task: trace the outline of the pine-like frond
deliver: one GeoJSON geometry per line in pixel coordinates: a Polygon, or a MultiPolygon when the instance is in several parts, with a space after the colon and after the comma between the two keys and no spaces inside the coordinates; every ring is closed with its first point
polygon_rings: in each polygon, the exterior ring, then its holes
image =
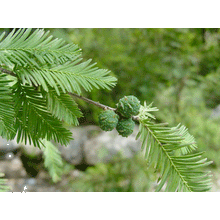
{"type": "Polygon", "coordinates": [[[166,182],[167,183],[165,191],[208,191],[211,187],[211,181],[209,172],[203,171],[203,168],[208,166],[211,162],[206,162],[207,158],[202,158],[202,153],[191,153],[196,147],[195,141],[192,135],[189,134],[185,127],[179,125],[173,128],[166,127],[165,124],[156,124],[150,120],[153,118],[146,117],[147,109],[151,108],[145,104],[141,107],[139,117],[140,126],[139,131],[137,138],[141,137],[140,138],[142,142],[142,149],[148,164],[154,166],[156,170],[160,171],[161,175],[157,189],[159,192],[166,182]],[[184,149],[183,152],[179,150],[184,149]]]}
{"type": "Polygon", "coordinates": [[[44,140],[42,142],[43,145],[42,150],[43,148],[44,164],[46,168],[47,168],[49,173],[52,178],[53,182],[56,182],[60,180],[62,175],[63,169],[63,165],[62,158],[60,152],[57,147],[52,144],[51,142],[44,140]]]}
{"type": "Polygon", "coordinates": [[[17,130],[17,142],[24,141],[26,145],[27,141],[31,143],[32,141],[34,145],[39,147],[39,140],[45,138],[48,140],[53,140],[59,142],[63,145],[65,145],[72,139],[72,135],[70,131],[63,127],[62,123],[48,111],[46,101],[43,97],[41,93],[33,88],[33,87],[21,85],[19,81],[13,87],[15,106],[16,118],[15,127],[17,130]]]}
{"type": "Polygon", "coordinates": [[[186,144],[186,146],[180,148],[181,154],[186,155],[184,154],[190,153],[197,149],[197,147],[195,139],[192,135],[189,134],[188,129],[183,125],[179,124],[175,127],[171,128],[172,129],[176,132],[175,133],[179,135],[183,138],[182,143],[183,145],[186,144]]]}
{"type": "MultiPolygon", "coordinates": [[[[33,33],[31,29],[22,29],[16,30],[14,29],[6,38],[3,33],[0,37],[0,65],[4,65],[6,69],[10,69],[9,74],[15,76],[15,83],[13,87],[15,113],[13,119],[15,121],[15,130],[17,130],[17,141],[32,142],[35,146],[39,146],[39,139],[55,140],[65,146],[72,137],[71,133],[61,125],[63,121],[77,125],[78,123],[77,117],[82,116],[75,102],[67,93],[72,92],[80,94],[82,90],[90,91],[94,88],[99,88],[108,89],[115,85],[117,79],[109,75],[109,71],[96,68],[95,64],[91,64],[91,60],[86,61],[82,61],[80,49],[74,44],[66,44],[64,40],[60,39],[55,39],[43,30],[36,29],[33,33]],[[42,90],[48,93],[42,97],[42,90]],[[42,88],[41,93],[38,89],[42,88]]],[[[14,126],[5,126],[12,129],[14,126]]],[[[2,129],[1,133],[4,133],[2,129]]]]}
{"type": "Polygon", "coordinates": [[[53,36],[49,36],[49,32],[45,32],[44,30],[35,30],[32,34],[30,29],[20,29],[16,31],[14,29],[4,40],[4,33],[0,37],[0,64],[3,64],[10,68],[21,79],[23,84],[27,84],[37,86],[41,85],[45,91],[48,91],[48,85],[54,88],[59,95],[58,84],[64,93],[69,92],[75,92],[80,94],[82,88],[87,91],[91,91],[93,87],[98,88],[109,89],[115,85],[117,79],[109,75],[110,71],[94,67],[95,64],[90,64],[91,60],[82,62],[81,53],[78,47],[74,44],[66,44],[64,40],[60,39],[53,39],[53,36]]]}
{"type": "Polygon", "coordinates": [[[62,39],[53,39],[53,36],[49,36],[49,31],[46,32],[42,29],[38,29],[31,33],[33,31],[30,29],[21,29],[15,30],[9,33],[7,37],[4,38],[5,32],[0,37],[0,63],[3,63],[8,66],[15,66],[13,65],[24,66],[29,65],[38,66],[41,64],[62,63],[71,60],[76,56],[81,54],[80,50],[77,45],[73,44],[68,44],[62,39]]]}
{"type": "Polygon", "coordinates": [[[69,94],[63,93],[61,90],[59,96],[53,88],[49,88],[49,92],[45,92],[45,96],[46,100],[47,108],[52,114],[52,115],[56,117],[60,120],[65,122],[70,125],[72,124],[76,126],[79,124],[78,119],[78,118],[82,117],[82,114],[78,107],[77,103],[72,99],[69,94]]]}
{"type": "Polygon", "coordinates": [[[98,89],[102,88],[103,89],[109,89],[115,85],[117,80],[116,78],[109,75],[110,71],[94,67],[95,64],[90,64],[91,60],[84,62],[80,63],[81,58],[77,57],[76,59],[70,62],[60,65],[56,66],[52,65],[52,67],[45,65],[37,68],[35,67],[29,67],[25,68],[25,67],[15,69],[14,71],[18,76],[22,80],[23,84],[27,84],[37,86],[42,86],[45,91],[49,91],[48,85],[56,90],[57,94],[60,95],[59,88],[60,87],[63,93],[70,92],[75,92],[79,94],[81,93],[82,88],[87,91],[91,91],[94,87],[98,89]]]}
{"type": "Polygon", "coordinates": [[[0,136],[1,136],[7,139],[11,139],[13,138],[15,134],[14,123],[15,112],[14,111],[13,101],[12,92],[10,88],[9,84],[11,81],[7,79],[6,75],[1,73],[0,74],[0,136]]]}

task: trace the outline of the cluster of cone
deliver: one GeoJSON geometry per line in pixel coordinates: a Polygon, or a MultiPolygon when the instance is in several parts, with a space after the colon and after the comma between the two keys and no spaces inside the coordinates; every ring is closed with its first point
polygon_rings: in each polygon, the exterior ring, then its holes
{"type": "Polygon", "coordinates": [[[114,129],[115,128],[121,136],[126,137],[127,137],[132,134],[135,126],[135,122],[132,120],[132,116],[136,116],[139,112],[140,106],[140,101],[134,96],[125,96],[116,104],[117,108],[115,112],[112,110],[106,110],[100,113],[99,118],[99,125],[102,130],[106,131],[110,131],[114,129]]]}

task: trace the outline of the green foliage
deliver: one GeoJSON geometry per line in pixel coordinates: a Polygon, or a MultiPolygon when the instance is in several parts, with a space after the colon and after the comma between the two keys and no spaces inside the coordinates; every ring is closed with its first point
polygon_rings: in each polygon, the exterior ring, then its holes
{"type": "Polygon", "coordinates": [[[52,178],[53,182],[57,182],[60,180],[63,173],[63,163],[62,158],[59,151],[56,146],[54,146],[51,142],[44,140],[42,144],[43,145],[42,150],[43,148],[44,164],[47,169],[48,169],[49,173],[52,178]]]}
{"type": "Polygon", "coordinates": [[[190,153],[197,147],[193,136],[188,133],[187,129],[183,126],[178,125],[177,127],[170,128],[161,123],[156,124],[151,120],[156,118],[148,113],[159,110],[150,106],[152,105],[147,106],[146,103],[141,108],[139,116],[140,118],[140,129],[137,138],[141,137],[142,145],[142,150],[149,166],[152,165],[155,169],[160,171],[161,175],[159,179],[159,184],[156,190],[159,192],[167,181],[166,191],[208,191],[211,187],[211,180],[209,172],[205,172],[203,168],[208,166],[211,162],[206,162],[207,158],[202,158],[202,153],[190,153]]]}
{"type": "Polygon", "coordinates": [[[220,68],[219,68],[214,72],[212,72],[206,76],[202,80],[202,85],[204,92],[204,98],[207,106],[211,108],[215,108],[218,103],[219,105],[220,101],[220,93],[219,89],[220,83],[220,68]]]}
{"type": "Polygon", "coordinates": [[[7,37],[5,37],[5,31],[0,37],[0,62],[5,64],[7,66],[12,66],[16,65],[21,66],[34,66],[39,67],[43,64],[63,63],[67,61],[71,60],[80,54],[80,50],[76,45],[72,44],[66,44],[64,40],[60,39],[53,39],[53,36],[49,36],[49,31],[45,32],[44,30],[36,30],[32,33],[32,29],[18,29],[20,30],[13,29],[13,31],[9,33],[7,37]]]}
{"type": "Polygon", "coordinates": [[[54,140],[61,143],[65,145],[72,139],[72,135],[70,131],[63,127],[62,123],[50,113],[47,109],[46,100],[42,96],[40,92],[36,91],[33,87],[29,86],[24,86],[20,83],[16,83],[13,87],[14,98],[15,106],[15,112],[16,112],[15,116],[16,120],[15,123],[15,127],[17,131],[17,143],[22,141],[26,144],[28,140],[33,142],[34,145],[39,147],[39,140],[46,138],[49,140],[54,140]]]}
{"type": "Polygon", "coordinates": [[[125,159],[120,154],[114,157],[112,163],[97,163],[94,167],[90,167],[75,180],[72,184],[72,188],[74,191],[87,192],[145,192],[150,190],[152,183],[155,179],[156,175],[150,173],[145,161],[143,157],[139,155],[135,155],[133,158],[125,159]]]}
{"type": "Polygon", "coordinates": [[[219,120],[218,118],[215,119],[210,117],[211,115],[211,110],[206,107],[207,84],[206,85],[207,81],[201,84],[197,82],[191,80],[187,80],[185,85],[180,95],[180,98],[178,102],[176,102],[176,86],[172,86],[167,89],[163,88],[157,95],[155,99],[155,103],[158,107],[163,110],[156,113],[157,119],[161,121],[167,121],[171,126],[175,126],[177,124],[181,122],[189,129],[191,134],[195,137],[200,151],[205,151],[205,154],[208,159],[213,161],[212,167],[220,167],[220,160],[219,162],[220,155],[220,149],[219,145],[220,141],[220,137],[218,134],[220,133],[219,120]]]}
{"type": "Polygon", "coordinates": [[[116,84],[116,78],[109,75],[109,71],[96,68],[95,64],[91,64],[91,59],[87,61],[82,61],[80,49],[74,43],[66,44],[64,40],[60,39],[55,39],[43,30],[20,29],[16,30],[14,29],[6,38],[4,32],[0,37],[0,65],[11,72],[11,78],[12,82],[6,79],[3,73],[0,74],[0,85],[2,96],[0,101],[5,102],[6,99],[8,104],[2,104],[0,110],[1,135],[6,136],[9,138],[14,138],[17,132],[17,142],[23,141],[32,143],[36,146],[40,147],[40,139],[54,140],[65,146],[71,139],[71,132],[64,127],[62,123],[63,121],[69,124],[78,125],[78,119],[82,115],[77,106],[68,93],[73,92],[81,93],[83,89],[90,92],[93,88],[98,88],[109,89],[116,84]]]}
{"type": "Polygon", "coordinates": [[[11,80],[7,79],[6,75],[4,74],[0,74],[0,135],[5,138],[10,139],[12,139],[15,134],[15,131],[13,126],[14,122],[14,110],[12,93],[11,89],[9,83],[10,85],[11,80]]]}
{"type": "MultiPolygon", "coordinates": [[[[72,100],[70,93],[80,94],[92,91],[93,88],[110,90],[116,83],[116,78],[112,76],[108,70],[100,69],[91,63],[91,59],[83,62],[80,50],[74,43],[66,44],[62,39],[55,39],[43,30],[19,29],[11,32],[6,38],[3,33],[0,37],[0,134],[10,140],[16,136],[18,142],[32,143],[36,146],[46,145],[44,152],[45,164],[54,182],[60,179],[62,172],[62,161],[59,150],[49,141],[53,140],[66,146],[72,138],[72,134],[63,124],[63,122],[74,125],[78,125],[78,120],[82,115],[76,103],[72,100]],[[6,77],[5,73],[11,74],[6,77]]],[[[124,55],[114,56],[118,53],[106,53],[103,57],[110,60],[115,69],[112,71],[120,73],[119,89],[114,92],[115,96],[111,100],[116,99],[124,93],[132,93],[142,100],[153,98],[156,93],[154,89],[168,87],[173,89],[175,95],[174,116],[170,113],[170,117],[176,123],[182,114],[181,105],[182,99],[181,95],[188,82],[200,81],[199,77],[190,77],[190,72],[195,73],[199,72],[199,61],[201,57],[194,54],[197,50],[195,46],[202,40],[197,38],[197,32],[186,29],[151,29],[135,30],[126,29],[122,31],[118,29],[114,31],[122,37],[118,40],[124,42],[122,48],[116,46],[116,51],[122,51],[124,55]],[[127,87],[127,78],[132,86],[127,87]]],[[[158,110],[144,104],[141,108],[137,119],[141,125],[137,138],[141,138],[143,151],[148,166],[152,165],[161,175],[157,189],[159,192],[166,182],[166,191],[208,191],[210,187],[210,175],[202,169],[211,163],[202,157],[202,153],[193,152],[197,146],[193,136],[189,134],[185,126],[179,125],[175,127],[164,127],[164,123],[154,124],[155,117],[150,113],[158,110]]],[[[138,114],[139,110],[139,100],[131,98],[132,103],[126,103],[130,100],[121,100],[118,106],[118,110],[125,117],[138,114]]],[[[126,137],[133,132],[134,122],[131,118],[126,120],[122,118],[117,125],[118,133],[126,137]]],[[[90,180],[98,173],[105,176],[112,167],[106,168],[99,167],[97,172],[92,173],[90,180]]],[[[95,91],[91,95],[101,102],[105,93],[95,91]]],[[[110,41],[115,39],[109,37],[109,31],[104,31],[110,41]]],[[[102,51],[109,52],[105,47],[101,45],[102,51]]],[[[111,186],[109,190],[118,190],[111,186]]],[[[128,192],[131,188],[125,188],[128,192]]],[[[144,192],[147,188],[141,188],[144,192]]],[[[108,96],[103,99],[108,100],[108,96]]]]}
{"type": "Polygon", "coordinates": [[[126,137],[127,137],[132,134],[135,126],[135,122],[130,118],[128,119],[120,119],[116,127],[116,129],[121,136],[126,137]]]}
{"type": "Polygon", "coordinates": [[[111,89],[109,88],[115,85],[116,78],[109,76],[109,71],[100,69],[93,66],[96,64],[91,64],[91,59],[82,63],[81,53],[78,47],[74,44],[66,44],[64,40],[60,39],[55,39],[43,30],[35,30],[32,34],[30,29],[20,29],[15,32],[14,29],[4,40],[4,32],[0,37],[1,42],[0,45],[0,63],[13,68],[13,72],[16,73],[21,80],[23,84],[27,84],[37,86],[41,85],[44,90],[48,92],[48,85],[54,88],[59,96],[58,84],[63,92],[74,92],[81,93],[81,87],[87,91],[91,91],[93,87],[98,88],[111,89]]]}
{"type": "MultiPolygon", "coordinates": [[[[91,64],[91,59],[87,61],[82,61],[80,49],[74,43],[66,44],[64,40],[60,39],[55,39],[43,30],[22,29],[16,30],[14,29],[6,38],[4,33],[0,35],[0,66],[13,73],[10,81],[3,72],[0,75],[0,91],[1,95],[0,104],[0,120],[1,126],[0,135],[9,139],[14,138],[17,132],[17,142],[32,143],[36,146],[41,147],[41,139],[52,140],[59,142],[65,146],[72,138],[71,132],[64,127],[62,121],[69,124],[78,125],[78,119],[82,115],[75,102],[69,95],[68,92],[77,92],[79,95],[83,90],[90,91],[94,88],[110,89],[114,85],[117,79],[109,75],[109,71],[96,68],[95,64],[91,64]]],[[[48,168],[53,180],[58,181],[60,174],[60,168],[61,164],[59,154],[48,141],[45,153],[45,166],[48,168]]]]}
{"type": "Polygon", "coordinates": [[[2,173],[0,173],[0,192],[7,192],[11,189],[10,188],[7,184],[7,180],[1,177],[4,177],[4,174],[2,173]]]}
{"type": "Polygon", "coordinates": [[[128,118],[129,118],[134,115],[134,116],[138,114],[139,113],[140,105],[140,101],[134,96],[126,96],[122,98],[121,98],[117,104],[116,103],[117,109],[117,110],[123,117],[128,118]]]}
{"type": "Polygon", "coordinates": [[[99,116],[99,125],[101,129],[105,131],[109,131],[113,130],[116,126],[117,125],[119,116],[113,111],[111,110],[106,110],[102,112],[101,112],[99,116]]]}
{"type": "MultiPolygon", "coordinates": [[[[92,29],[64,29],[65,33],[70,39],[79,44],[83,51],[84,56],[88,58],[93,57],[100,67],[110,69],[114,75],[118,77],[118,83],[116,88],[111,93],[107,91],[98,92],[94,90],[90,93],[84,93],[85,96],[97,100],[107,105],[112,106],[122,97],[128,94],[136,96],[140,101],[149,100],[154,100],[155,94],[163,86],[169,86],[172,82],[180,77],[188,71],[194,78],[202,68],[200,65],[202,58],[206,59],[207,50],[203,41],[203,29],[183,29],[179,28],[173,29],[159,28],[155,29],[145,28],[127,29],[129,28],[119,29],[98,29],[94,28],[92,29]]],[[[96,110],[89,106],[82,106],[87,111],[96,113],[96,110]]],[[[96,120],[93,114],[88,122],[96,120]]],[[[216,58],[215,66],[219,63],[216,58]]],[[[211,59],[209,65],[214,64],[211,59]]],[[[219,51],[215,57],[217,58],[219,51]]]]}
{"type": "Polygon", "coordinates": [[[50,88],[48,92],[47,93],[43,91],[42,92],[46,99],[47,108],[51,113],[55,118],[56,116],[59,120],[63,121],[68,124],[77,126],[79,124],[78,119],[78,118],[82,117],[82,114],[78,107],[77,103],[67,94],[60,91],[60,95],[57,94],[55,90],[56,89],[50,88]]]}

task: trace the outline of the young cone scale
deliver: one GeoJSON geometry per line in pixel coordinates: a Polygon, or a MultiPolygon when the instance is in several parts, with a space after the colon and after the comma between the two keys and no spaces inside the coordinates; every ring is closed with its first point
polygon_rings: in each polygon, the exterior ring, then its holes
{"type": "Polygon", "coordinates": [[[99,118],[99,125],[101,129],[105,131],[109,131],[113,130],[116,126],[118,122],[119,116],[112,110],[106,110],[101,113],[100,114],[98,118],[99,118]]]}
{"type": "Polygon", "coordinates": [[[128,119],[123,119],[119,120],[118,125],[117,123],[116,129],[121,136],[126,137],[127,137],[132,134],[135,126],[135,122],[130,118],[128,119]]]}
{"type": "Polygon", "coordinates": [[[131,118],[129,117],[134,116],[138,114],[139,113],[140,105],[141,107],[140,102],[136,97],[131,95],[132,96],[126,96],[121,99],[120,99],[118,104],[116,104],[117,108],[117,110],[122,116],[126,118],[131,118]]]}

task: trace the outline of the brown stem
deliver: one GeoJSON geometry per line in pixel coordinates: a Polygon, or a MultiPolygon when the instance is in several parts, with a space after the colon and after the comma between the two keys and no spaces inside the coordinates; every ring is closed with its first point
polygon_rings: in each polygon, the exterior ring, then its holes
{"type": "MultiPolygon", "coordinates": [[[[87,102],[88,103],[95,105],[98,107],[102,108],[104,110],[111,110],[116,112],[117,110],[116,108],[112,108],[103,104],[94,101],[79,95],[74,93],[68,93],[71,95],[87,102]]],[[[139,119],[139,117],[137,116],[132,116],[132,119],[138,121],[139,119]]]]}
{"type": "Polygon", "coordinates": [[[16,76],[17,75],[13,72],[9,70],[5,69],[1,67],[0,66],[0,70],[3,74],[4,73],[8,74],[12,76],[16,76]]]}
{"type": "Polygon", "coordinates": [[[98,102],[96,102],[87,98],[74,93],[68,93],[71,95],[87,102],[88,103],[95,105],[105,110],[111,110],[116,111],[116,109],[115,108],[111,108],[111,107],[105,105],[98,102]]]}

